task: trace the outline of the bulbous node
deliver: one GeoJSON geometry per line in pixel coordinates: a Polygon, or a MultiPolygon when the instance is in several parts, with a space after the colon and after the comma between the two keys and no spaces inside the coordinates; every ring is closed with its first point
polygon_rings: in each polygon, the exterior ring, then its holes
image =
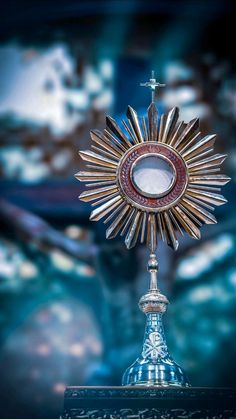
{"type": "Polygon", "coordinates": [[[139,302],[139,307],[145,314],[153,312],[154,313],[165,313],[167,309],[167,306],[169,303],[168,299],[162,294],[161,294],[159,290],[150,290],[148,293],[142,296],[139,302]]]}

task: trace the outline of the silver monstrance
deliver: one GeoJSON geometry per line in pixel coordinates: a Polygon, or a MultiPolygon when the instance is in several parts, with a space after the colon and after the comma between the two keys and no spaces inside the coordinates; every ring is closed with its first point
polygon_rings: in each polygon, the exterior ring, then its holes
{"type": "Polygon", "coordinates": [[[203,223],[212,224],[218,222],[210,211],[214,210],[213,205],[219,206],[228,201],[219,193],[220,187],[229,182],[229,177],[219,173],[221,164],[225,161],[226,155],[212,153],[216,135],[201,136],[198,118],[194,119],[187,123],[178,122],[179,111],[177,107],[162,115],[158,124],[158,115],[155,103],[155,88],[164,86],[156,81],[153,72],[151,79],[140,85],[151,88],[152,100],[147,113],[147,122],[145,117],[140,118],[130,105],[127,110],[127,121],[123,121],[124,130],[108,115],[106,119],[106,127],[103,132],[91,130],[92,151],[79,151],[81,158],[88,162],[89,171],[81,171],[75,175],[78,180],[89,183],[85,185],[90,188],[78,197],[83,201],[92,201],[93,210],[90,217],[93,222],[105,217],[104,224],[111,222],[106,231],[106,238],[111,239],[118,235],[125,236],[125,243],[128,249],[134,247],[137,242],[146,243],[150,251],[148,270],[150,274],[150,283],[148,292],[140,298],[139,307],[146,314],[147,319],[143,345],[140,357],[124,372],[122,385],[189,386],[185,373],[169,354],[162,323],[162,316],[166,311],[169,301],[159,290],[157,280],[158,264],[156,256],[158,236],[176,251],[178,247],[177,234],[185,231],[193,238],[200,239],[200,228],[203,223]]]}

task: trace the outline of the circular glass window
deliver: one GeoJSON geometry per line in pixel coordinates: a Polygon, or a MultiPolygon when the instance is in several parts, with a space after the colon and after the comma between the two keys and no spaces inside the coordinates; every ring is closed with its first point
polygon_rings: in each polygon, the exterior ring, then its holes
{"type": "Polygon", "coordinates": [[[171,190],[173,186],[175,181],[176,175],[174,167],[170,161],[160,155],[146,155],[138,158],[134,163],[132,167],[131,172],[132,182],[135,188],[143,195],[149,197],[160,197],[165,195],[171,190]]]}

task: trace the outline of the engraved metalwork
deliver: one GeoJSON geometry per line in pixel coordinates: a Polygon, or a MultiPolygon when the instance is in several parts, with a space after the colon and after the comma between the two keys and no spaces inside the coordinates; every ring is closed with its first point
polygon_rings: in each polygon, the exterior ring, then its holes
{"type": "MultiPolygon", "coordinates": [[[[162,315],[167,309],[168,301],[157,287],[157,272],[158,266],[155,254],[159,238],[176,251],[178,247],[178,235],[186,231],[193,239],[201,239],[200,229],[203,223],[216,224],[216,219],[211,212],[215,207],[228,202],[219,192],[221,187],[229,182],[230,178],[219,173],[221,164],[225,161],[226,155],[212,154],[216,135],[208,135],[202,138],[199,126],[199,120],[196,118],[187,123],[178,122],[179,111],[176,107],[161,116],[159,124],[157,110],[154,102],[155,88],[164,86],[157,82],[153,73],[150,81],[141,85],[152,89],[152,102],[148,108],[147,123],[145,116],[140,120],[135,110],[129,105],[127,111],[127,121],[123,121],[125,131],[121,129],[114,119],[106,116],[106,129],[102,132],[91,130],[92,147],[93,151],[80,151],[80,157],[88,163],[88,171],[81,171],[74,176],[82,182],[87,182],[88,189],[81,194],[79,198],[86,202],[92,201],[93,210],[90,217],[93,222],[105,217],[104,223],[111,222],[106,231],[106,238],[111,239],[118,235],[125,236],[124,240],[127,248],[133,248],[138,242],[146,244],[151,252],[148,268],[150,275],[150,290],[140,299],[139,308],[148,316],[143,347],[140,357],[127,369],[123,377],[123,385],[190,386],[185,373],[170,356],[166,344],[162,323],[162,315]],[[173,180],[166,184],[162,183],[161,176],[155,181],[161,183],[153,188],[154,192],[150,193],[151,185],[141,187],[136,181],[134,171],[141,160],[151,156],[166,160],[173,170],[173,180]]],[[[153,159],[153,171],[158,160],[153,159]]]]}

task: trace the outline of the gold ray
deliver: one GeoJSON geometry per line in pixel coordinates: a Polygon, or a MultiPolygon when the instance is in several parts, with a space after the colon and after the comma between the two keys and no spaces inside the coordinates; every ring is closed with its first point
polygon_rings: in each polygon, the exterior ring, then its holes
{"type": "Polygon", "coordinates": [[[90,216],[90,220],[93,221],[97,221],[114,209],[123,201],[122,197],[119,195],[118,195],[94,210],[92,212],[90,216]]]}
{"type": "Polygon", "coordinates": [[[154,103],[152,102],[148,108],[148,140],[151,141],[157,141],[158,135],[158,114],[157,109],[154,103]]]}
{"type": "Polygon", "coordinates": [[[193,201],[199,205],[204,206],[204,207],[209,209],[209,210],[213,211],[216,209],[211,205],[210,205],[204,201],[201,200],[191,195],[190,195],[186,192],[184,196],[185,197],[192,201],[193,201]]]}
{"type": "Polygon", "coordinates": [[[214,148],[210,148],[205,151],[199,154],[200,155],[195,155],[194,157],[185,159],[185,161],[189,164],[194,163],[192,162],[198,161],[206,157],[206,156],[214,151],[214,148]]]}
{"type": "Polygon", "coordinates": [[[198,161],[194,163],[188,164],[187,162],[188,169],[192,172],[202,169],[210,168],[212,167],[221,165],[224,161],[226,159],[227,155],[216,154],[205,159],[198,161]]]}
{"type": "Polygon", "coordinates": [[[190,181],[188,185],[191,189],[198,190],[200,190],[216,192],[220,192],[221,190],[221,188],[209,185],[200,185],[192,184],[190,181]]]}
{"type": "Polygon", "coordinates": [[[225,175],[221,174],[217,175],[208,175],[196,176],[194,175],[189,177],[189,182],[192,184],[199,184],[216,185],[223,186],[227,184],[231,179],[231,178],[225,175]]]}
{"type": "Polygon", "coordinates": [[[108,224],[106,223],[108,222],[118,213],[123,209],[123,207],[127,205],[128,204],[124,201],[117,207],[116,208],[108,217],[107,216],[103,222],[104,224],[108,224]]]}
{"type": "Polygon", "coordinates": [[[182,157],[186,160],[188,160],[193,157],[200,154],[202,152],[209,148],[213,147],[216,139],[216,135],[215,134],[213,135],[208,135],[203,138],[194,145],[186,150],[185,152],[182,151],[181,153],[182,157]]]}
{"type": "Polygon", "coordinates": [[[126,112],[127,117],[130,122],[135,134],[138,141],[138,142],[142,143],[144,141],[141,129],[136,111],[130,106],[128,106],[127,113],[126,112]]]}
{"type": "Polygon", "coordinates": [[[169,144],[171,146],[175,143],[177,138],[182,134],[187,126],[183,121],[182,121],[177,124],[176,125],[168,140],[167,144],[169,144]]]}
{"type": "Polygon", "coordinates": [[[133,135],[132,138],[134,138],[134,142],[137,144],[141,143],[140,142],[136,134],[133,126],[131,121],[129,120],[131,119],[128,119],[128,123],[130,127],[130,131],[132,134],[133,135]]]}
{"type": "Polygon", "coordinates": [[[179,110],[177,107],[173,107],[168,113],[166,117],[165,125],[164,127],[162,136],[161,141],[163,143],[168,143],[169,138],[171,137],[171,133],[172,133],[175,127],[178,120],[179,114],[179,110]]]}
{"type": "Polygon", "coordinates": [[[162,215],[161,213],[157,213],[157,220],[159,232],[161,236],[162,241],[165,241],[164,230],[163,222],[162,219],[161,215],[162,215]]]}
{"type": "Polygon", "coordinates": [[[125,135],[113,118],[112,118],[109,116],[106,117],[106,122],[107,126],[110,130],[110,131],[114,133],[119,140],[125,144],[127,148],[130,148],[132,145],[129,140],[125,135]]]}
{"type": "Polygon", "coordinates": [[[157,230],[155,214],[154,213],[150,213],[148,216],[147,235],[147,245],[152,253],[155,253],[157,246],[157,230]]]}
{"type": "Polygon", "coordinates": [[[128,211],[130,207],[127,203],[125,206],[119,214],[108,228],[106,231],[106,238],[109,239],[116,237],[123,225],[124,225],[128,211]]]}
{"type": "Polygon", "coordinates": [[[80,194],[79,199],[85,202],[88,202],[93,200],[118,191],[118,187],[115,185],[110,185],[112,186],[107,186],[102,188],[92,189],[94,190],[89,190],[85,191],[80,194]]]}
{"type": "Polygon", "coordinates": [[[129,249],[135,246],[138,238],[140,229],[142,222],[142,213],[141,211],[137,211],[137,212],[131,223],[130,227],[125,239],[125,243],[127,248],[129,249]]]}
{"type": "Polygon", "coordinates": [[[92,202],[91,205],[93,207],[100,205],[102,203],[107,201],[108,200],[109,200],[114,197],[118,196],[120,194],[117,192],[113,192],[115,193],[112,193],[103,197],[104,198],[99,199],[95,202],[92,202]]]}
{"type": "Polygon", "coordinates": [[[143,243],[144,243],[145,237],[146,227],[147,217],[147,213],[145,212],[144,211],[143,216],[142,224],[141,235],[140,242],[143,243]]]}
{"type": "Polygon", "coordinates": [[[129,135],[133,142],[133,144],[137,144],[139,143],[135,135],[128,125],[125,120],[122,120],[122,122],[129,135]]]}
{"type": "Polygon", "coordinates": [[[91,164],[86,164],[86,168],[94,170],[101,173],[106,172],[112,173],[115,174],[117,170],[117,169],[109,167],[101,166],[98,165],[98,166],[94,164],[95,165],[91,164]]]}
{"type": "Polygon", "coordinates": [[[175,250],[179,249],[178,248],[179,243],[176,237],[175,231],[171,220],[169,216],[167,211],[164,211],[163,216],[164,228],[164,232],[166,239],[167,244],[175,250]]]}
{"type": "Polygon", "coordinates": [[[85,186],[90,188],[93,187],[99,187],[110,185],[114,185],[116,184],[114,180],[112,181],[102,181],[104,180],[96,182],[85,184],[85,186]]]}
{"type": "Polygon", "coordinates": [[[144,137],[144,141],[148,141],[148,134],[147,130],[146,121],[144,116],[142,116],[142,122],[144,137]]]}
{"type": "Polygon", "coordinates": [[[95,163],[98,165],[107,167],[116,168],[117,168],[117,162],[99,155],[93,152],[88,150],[85,151],[80,151],[79,154],[83,160],[90,162],[95,163]]]}
{"type": "Polygon", "coordinates": [[[192,175],[190,174],[192,176],[210,175],[211,175],[221,171],[220,167],[215,167],[213,168],[196,170],[192,175]]]}
{"type": "Polygon", "coordinates": [[[193,145],[197,143],[197,142],[201,136],[201,132],[200,131],[192,137],[189,141],[185,143],[185,142],[179,145],[178,147],[178,151],[181,155],[193,145]]]}
{"type": "Polygon", "coordinates": [[[123,154],[125,152],[126,152],[129,147],[128,147],[126,143],[125,144],[121,143],[121,141],[117,139],[114,135],[105,128],[103,131],[104,138],[112,144],[115,144],[117,148],[121,150],[123,154]]]}
{"type": "Polygon", "coordinates": [[[213,214],[212,214],[203,208],[199,205],[191,201],[187,198],[183,197],[181,201],[180,202],[182,206],[186,208],[191,212],[192,212],[199,218],[204,222],[207,224],[213,224],[217,223],[217,221],[213,214]]]}
{"type": "Polygon", "coordinates": [[[124,227],[123,227],[121,232],[120,234],[122,237],[125,233],[125,232],[131,221],[135,216],[135,215],[138,211],[138,210],[131,207],[128,214],[124,227]]]}
{"type": "Polygon", "coordinates": [[[181,210],[178,206],[175,206],[172,210],[178,220],[183,227],[190,236],[196,239],[200,239],[201,235],[199,228],[196,226],[186,214],[185,212],[181,210]]]}
{"type": "Polygon", "coordinates": [[[222,205],[228,201],[221,195],[205,191],[201,191],[199,190],[197,191],[191,188],[188,188],[187,191],[189,195],[199,199],[203,201],[208,202],[217,206],[218,206],[222,205]]]}
{"type": "Polygon", "coordinates": [[[77,179],[82,182],[98,180],[115,180],[116,178],[115,174],[114,173],[92,172],[80,171],[74,175],[76,179],[77,179]]]}
{"type": "Polygon", "coordinates": [[[91,130],[90,133],[91,138],[94,142],[102,147],[106,150],[108,150],[115,156],[119,158],[123,155],[123,151],[119,148],[113,143],[112,143],[110,139],[108,141],[106,137],[106,136],[96,130],[91,130]]]}
{"type": "Polygon", "coordinates": [[[188,209],[182,206],[180,202],[179,201],[178,206],[192,221],[195,225],[201,227],[202,225],[202,223],[199,218],[195,217],[194,213],[189,211],[188,209]]]}
{"type": "Polygon", "coordinates": [[[162,114],[160,120],[160,126],[158,136],[158,142],[162,142],[162,138],[165,126],[166,120],[166,115],[164,114],[162,114]]]}
{"type": "Polygon", "coordinates": [[[111,155],[111,152],[108,152],[104,150],[99,148],[99,147],[92,145],[91,144],[91,148],[100,155],[110,158],[119,162],[120,160],[120,158],[114,155],[111,155]]]}
{"type": "Polygon", "coordinates": [[[179,223],[177,218],[176,217],[173,213],[171,209],[170,210],[169,208],[168,213],[177,231],[179,231],[179,232],[183,237],[184,233],[179,223]]]}
{"type": "Polygon", "coordinates": [[[173,141],[171,145],[177,149],[184,141],[188,141],[189,142],[192,138],[192,137],[196,135],[196,134],[199,129],[199,120],[197,117],[189,122],[184,130],[180,136],[176,137],[176,140],[173,144],[173,141]]]}

